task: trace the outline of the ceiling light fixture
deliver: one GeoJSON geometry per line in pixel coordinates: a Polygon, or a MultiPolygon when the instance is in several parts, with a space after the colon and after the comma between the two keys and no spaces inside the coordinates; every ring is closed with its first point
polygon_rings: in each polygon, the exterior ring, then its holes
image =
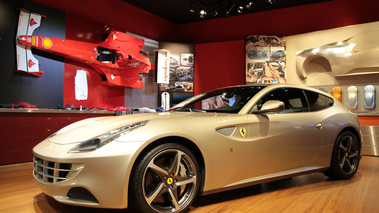
{"type": "Polygon", "coordinates": [[[244,12],[244,8],[245,4],[244,5],[244,0],[241,0],[240,4],[237,9],[237,12],[241,14],[244,12]]]}
{"type": "Polygon", "coordinates": [[[230,1],[229,2],[227,9],[228,8],[226,11],[225,16],[228,18],[230,14],[230,13],[234,7],[235,3],[230,1]]]}
{"type": "Polygon", "coordinates": [[[211,13],[213,14],[211,15],[216,16],[220,13],[221,9],[219,8],[211,13]]]}
{"type": "Polygon", "coordinates": [[[201,9],[200,12],[200,18],[206,18],[207,14],[207,12],[203,9],[201,9]]]}
{"type": "MultiPolygon", "coordinates": [[[[191,7],[190,12],[200,11],[199,16],[200,14],[200,18],[206,18],[207,14],[206,9],[210,9],[211,6],[212,8],[216,4],[218,4],[217,9],[212,11],[211,15],[215,17],[221,15],[225,16],[227,18],[231,15],[235,14],[236,13],[232,10],[237,6],[235,10],[240,14],[242,14],[248,10],[253,10],[255,5],[256,0],[238,0],[240,1],[234,0],[215,0],[212,2],[208,2],[204,0],[191,0],[191,7]],[[195,3],[198,8],[196,8],[201,10],[195,10],[194,7],[195,3]]],[[[266,0],[266,3],[271,5],[275,3],[275,0],[266,0]]]]}
{"type": "Polygon", "coordinates": [[[275,3],[275,0],[267,0],[267,4],[271,5],[275,3]]]}
{"type": "Polygon", "coordinates": [[[194,13],[195,11],[195,2],[196,4],[195,0],[191,0],[190,5],[189,13],[190,11],[190,13],[194,13]]]}
{"type": "Polygon", "coordinates": [[[252,1],[248,1],[245,7],[247,7],[245,8],[249,10],[254,8],[255,0],[250,0],[252,1]]]}

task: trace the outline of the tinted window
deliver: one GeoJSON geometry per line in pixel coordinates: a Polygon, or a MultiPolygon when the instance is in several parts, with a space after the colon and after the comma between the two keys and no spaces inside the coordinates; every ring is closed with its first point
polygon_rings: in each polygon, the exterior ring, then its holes
{"type": "Polygon", "coordinates": [[[269,100],[277,100],[282,101],[285,105],[285,110],[280,113],[301,112],[309,112],[307,101],[304,94],[302,90],[293,88],[281,88],[273,91],[266,95],[258,102],[257,107],[259,111],[260,109],[265,102],[269,100]]]}
{"type": "Polygon", "coordinates": [[[310,111],[316,111],[325,109],[330,107],[333,106],[334,102],[333,99],[322,94],[315,92],[306,90],[304,91],[307,97],[309,103],[310,111]]]}

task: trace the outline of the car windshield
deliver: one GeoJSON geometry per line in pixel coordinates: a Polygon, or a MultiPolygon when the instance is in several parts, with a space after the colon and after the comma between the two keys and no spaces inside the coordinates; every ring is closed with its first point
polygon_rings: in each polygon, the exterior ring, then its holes
{"type": "Polygon", "coordinates": [[[195,111],[208,112],[231,113],[238,113],[252,97],[262,89],[265,87],[263,86],[241,86],[239,87],[234,87],[224,88],[207,92],[196,96],[186,100],[180,103],[173,107],[170,111],[195,111]]]}

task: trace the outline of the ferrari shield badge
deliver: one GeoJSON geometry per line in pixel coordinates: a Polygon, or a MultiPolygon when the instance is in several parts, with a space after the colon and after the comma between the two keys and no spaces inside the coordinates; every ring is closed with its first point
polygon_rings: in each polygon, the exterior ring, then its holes
{"type": "Polygon", "coordinates": [[[240,128],[239,132],[240,130],[240,135],[243,137],[245,137],[246,133],[246,129],[244,128],[240,128]]]}

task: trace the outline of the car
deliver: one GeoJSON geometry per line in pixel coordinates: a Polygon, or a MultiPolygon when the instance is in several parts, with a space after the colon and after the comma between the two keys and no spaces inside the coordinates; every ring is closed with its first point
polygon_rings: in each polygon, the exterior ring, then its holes
{"type": "Polygon", "coordinates": [[[331,95],[337,100],[342,103],[342,89],[339,87],[334,87],[331,92],[331,95]]]}
{"type": "Polygon", "coordinates": [[[355,86],[349,86],[347,90],[347,107],[350,109],[357,109],[358,107],[358,88],[355,86]]]}
{"type": "Polygon", "coordinates": [[[264,66],[265,62],[257,62],[249,64],[248,76],[249,75],[251,77],[255,76],[260,77],[263,75],[264,71],[264,66]]]}
{"type": "Polygon", "coordinates": [[[364,89],[364,107],[367,109],[374,109],[376,104],[376,88],[372,85],[366,85],[364,89]]]}
{"type": "Polygon", "coordinates": [[[331,72],[332,76],[346,76],[353,75],[374,74],[378,74],[379,64],[376,57],[379,53],[379,43],[377,38],[379,35],[379,30],[372,30],[363,32],[342,41],[335,42],[306,50],[297,52],[296,59],[296,68],[299,76],[304,79],[307,78],[308,74],[313,71],[308,64],[314,62],[320,63],[324,67],[325,71],[331,72]]]}
{"type": "Polygon", "coordinates": [[[194,77],[193,67],[187,67],[181,66],[176,69],[176,75],[179,81],[193,81],[194,77]]]}
{"type": "Polygon", "coordinates": [[[268,57],[268,51],[266,50],[257,49],[253,49],[248,52],[248,58],[251,59],[267,59],[268,57]]]}
{"type": "Polygon", "coordinates": [[[209,91],[187,99],[164,112],[156,113],[146,113],[85,119],[67,126],[53,134],[33,148],[34,158],[34,176],[43,192],[60,202],[73,205],[102,208],[132,208],[142,212],[182,212],[187,210],[197,196],[209,194],[315,172],[322,172],[332,178],[345,179],[352,178],[357,171],[361,157],[361,136],[358,117],[331,96],[316,89],[289,85],[271,84],[254,84],[226,87],[209,91]]]}
{"type": "Polygon", "coordinates": [[[275,59],[277,59],[282,58],[286,56],[286,52],[283,50],[278,50],[276,51],[271,53],[271,57],[275,59]]]}

